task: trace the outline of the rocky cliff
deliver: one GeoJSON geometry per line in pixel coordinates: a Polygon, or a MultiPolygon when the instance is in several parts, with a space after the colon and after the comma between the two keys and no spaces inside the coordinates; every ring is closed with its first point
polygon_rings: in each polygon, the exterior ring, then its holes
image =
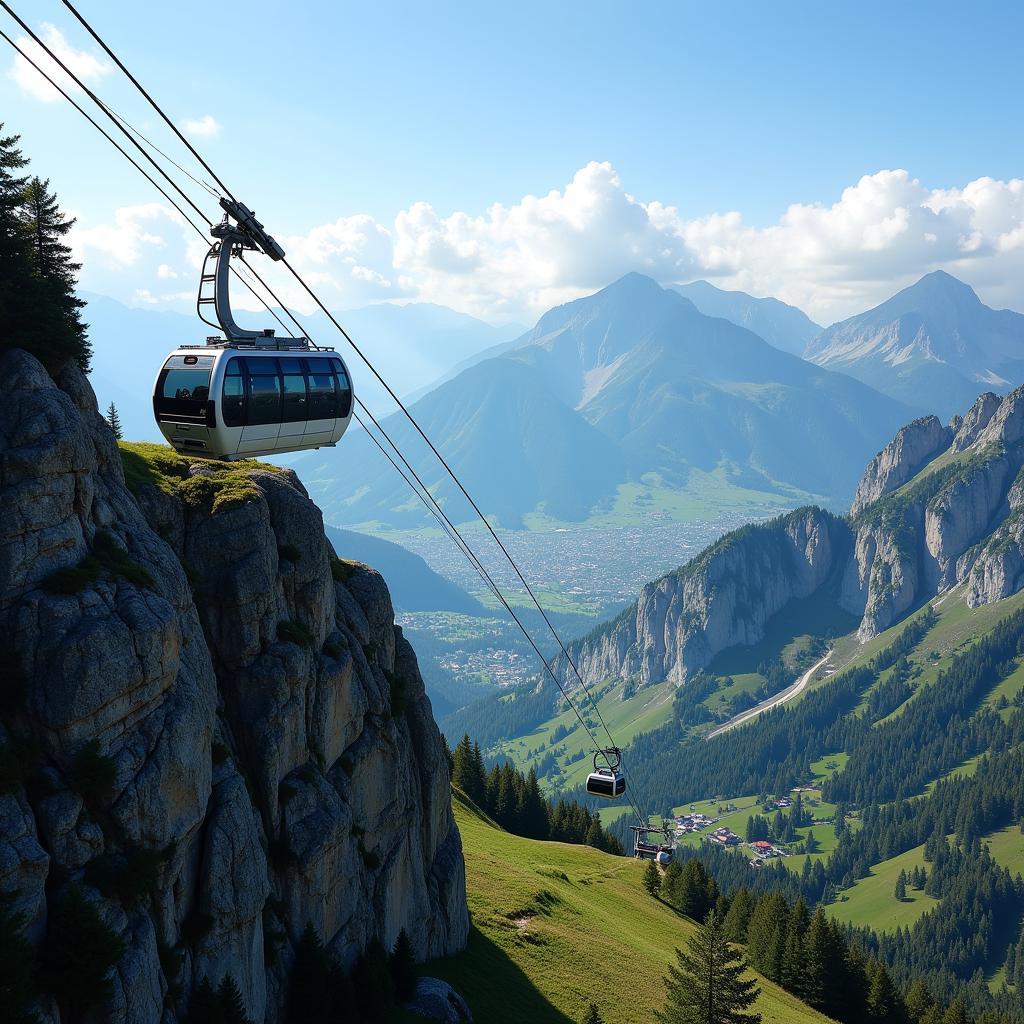
{"type": "MultiPolygon", "coordinates": [[[[867,466],[849,516],[841,520],[815,508],[801,509],[772,522],[732,532],[679,570],[645,586],[637,602],[617,618],[574,645],[570,652],[587,681],[632,677],[642,683],[670,680],[680,684],[729,646],[754,644],[764,636],[768,620],[792,600],[820,593],[860,619],[859,636],[866,641],[930,598],[964,584],[965,601],[972,607],[1004,598],[1024,587],[1024,387],[1002,398],[988,392],[980,396],[967,413],[945,426],[933,416],[909,423],[867,466]]],[[[574,677],[564,659],[557,663],[562,680],[571,686],[574,677]]]]}
{"type": "MultiPolygon", "coordinates": [[[[5,402],[0,411],[0,663],[4,675],[0,719],[0,890],[13,893],[33,944],[50,944],[69,893],[81,894],[124,944],[113,971],[112,998],[97,1019],[125,1022],[179,1021],[199,980],[235,979],[253,1021],[280,1021],[297,940],[309,923],[341,962],[349,965],[374,937],[389,947],[404,927],[420,959],[462,948],[469,931],[460,838],[451,813],[447,763],[412,650],[394,621],[388,589],[372,568],[338,559],[325,538],[320,514],[293,473],[255,464],[192,463],[153,446],[119,451],[84,376],[68,368],[54,382],[34,359],[16,351],[0,355],[5,402]]],[[[77,1016],[62,1000],[47,997],[39,1006],[41,1019],[53,1023],[77,1016]]]]}
{"type": "MultiPolygon", "coordinates": [[[[751,645],[763,638],[767,621],[793,599],[805,597],[822,587],[845,561],[850,534],[843,521],[820,509],[806,507],[766,524],[745,527],[728,535],[681,569],[645,586],[638,601],[609,627],[600,628],[569,650],[585,679],[602,680],[611,677],[636,677],[643,683],[668,679],[682,684],[691,673],[704,669],[718,652],[736,644],[751,645]]],[[[563,658],[556,663],[564,682],[571,686],[574,676],[563,658]]]]}

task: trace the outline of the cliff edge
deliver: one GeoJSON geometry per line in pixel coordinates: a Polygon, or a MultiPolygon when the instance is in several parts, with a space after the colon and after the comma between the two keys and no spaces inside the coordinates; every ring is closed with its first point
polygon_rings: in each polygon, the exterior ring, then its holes
{"type": "MultiPolygon", "coordinates": [[[[103,1021],[175,1024],[200,981],[234,978],[253,1021],[281,1021],[297,942],[309,923],[346,966],[376,937],[389,948],[404,928],[421,960],[462,949],[469,930],[461,840],[451,812],[448,765],[412,649],[394,623],[390,596],[380,576],[365,565],[338,559],[324,536],[321,516],[294,473],[255,463],[223,465],[185,459],[157,446],[117,446],[85,377],[71,366],[52,379],[33,357],[15,350],[0,355],[6,402],[0,409],[0,660],[3,672],[0,748],[9,767],[0,786],[0,891],[13,893],[31,942],[44,946],[67,893],[81,894],[123,943],[103,1021]]],[[[56,996],[40,1002],[41,1019],[55,1024],[69,1015],[56,996]]]]}

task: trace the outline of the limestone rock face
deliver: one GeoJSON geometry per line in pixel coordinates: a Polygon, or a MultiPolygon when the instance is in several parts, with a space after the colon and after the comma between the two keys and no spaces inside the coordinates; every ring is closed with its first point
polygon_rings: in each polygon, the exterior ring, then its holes
{"type": "Polygon", "coordinates": [[[953,433],[934,416],[927,416],[916,420],[901,429],[890,443],[874,457],[867,467],[856,491],[850,515],[855,516],[868,505],[907,482],[928,462],[948,447],[953,433]]]}
{"type": "Polygon", "coordinates": [[[1007,484],[1011,474],[1011,462],[1002,452],[957,475],[929,502],[925,511],[924,536],[926,553],[932,557],[928,562],[928,583],[937,592],[941,592],[961,581],[957,569],[958,560],[965,551],[989,531],[993,518],[1006,504],[1007,484]]]}
{"type": "MultiPolygon", "coordinates": [[[[844,523],[818,508],[801,509],[769,524],[745,528],[727,536],[688,565],[644,588],[637,603],[610,627],[572,646],[570,652],[585,681],[632,676],[645,683],[669,680],[682,684],[689,675],[706,667],[717,652],[736,644],[752,645],[762,638],[767,621],[791,600],[812,594],[835,572],[848,547],[849,532],[844,523]]],[[[575,678],[563,657],[555,664],[565,684],[572,686],[575,678]]]]}
{"type": "MultiPolygon", "coordinates": [[[[45,934],[48,905],[69,883],[79,886],[125,943],[106,1020],[171,1024],[184,1018],[190,992],[201,979],[235,978],[253,1021],[281,1021],[294,946],[308,922],[348,964],[374,936],[389,946],[405,927],[420,958],[462,949],[468,933],[461,841],[451,813],[447,764],[412,650],[395,625],[387,587],[371,568],[335,560],[317,510],[293,473],[266,467],[230,469],[239,489],[231,501],[211,501],[221,468],[188,464],[180,487],[137,481],[127,489],[120,450],[100,415],[88,381],[73,367],[51,378],[34,358],[15,350],[0,355],[6,402],[0,409],[0,653],[19,678],[18,706],[0,714],[0,744],[29,742],[38,755],[25,766],[25,785],[0,798],[0,889],[15,891],[33,942],[45,934]],[[92,863],[146,856],[158,863],[150,891],[130,907],[105,890],[92,863]],[[86,788],[83,765],[100,764],[102,790],[86,788]],[[175,979],[164,972],[175,958],[181,965],[175,979]]],[[[40,1018],[57,1024],[58,1012],[49,1002],[40,1005],[40,1018]]]]}
{"type": "Polygon", "coordinates": [[[853,557],[847,564],[842,581],[840,604],[848,610],[863,615],[858,631],[860,639],[868,639],[887,628],[914,605],[919,591],[918,561],[913,551],[902,545],[900,533],[881,524],[862,526],[856,533],[853,557]]]}
{"type": "Polygon", "coordinates": [[[1000,403],[1000,398],[991,392],[986,392],[979,396],[975,403],[958,424],[951,446],[952,451],[960,452],[971,446],[989,423],[1000,403]]]}

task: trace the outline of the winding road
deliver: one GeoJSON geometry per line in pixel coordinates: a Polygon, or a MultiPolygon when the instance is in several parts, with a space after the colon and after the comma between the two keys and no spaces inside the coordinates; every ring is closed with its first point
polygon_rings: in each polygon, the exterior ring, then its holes
{"type": "Polygon", "coordinates": [[[756,705],[737,715],[705,734],[705,738],[709,740],[763,713],[788,701],[803,691],[816,671],[826,663],[831,657],[833,652],[829,650],[825,655],[797,679],[793,684],[756,705]]]}

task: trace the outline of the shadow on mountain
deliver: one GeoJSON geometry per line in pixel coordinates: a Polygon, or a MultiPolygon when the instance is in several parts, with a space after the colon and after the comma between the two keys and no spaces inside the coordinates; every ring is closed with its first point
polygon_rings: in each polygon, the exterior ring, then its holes
{"type": "Polygon", "coordinates": [[[525,1021],[535,1024],[573,1024],[572,1020],[554,1006],[537,990],[532,981],[503,951],[475,927],[471,926],[467,949],[457,956],[431,962],[426,967],[426,973],[447,981],[465,998],[477,1021],[486,1021],[490,1024],[520,1024],[525,1021]]]}

